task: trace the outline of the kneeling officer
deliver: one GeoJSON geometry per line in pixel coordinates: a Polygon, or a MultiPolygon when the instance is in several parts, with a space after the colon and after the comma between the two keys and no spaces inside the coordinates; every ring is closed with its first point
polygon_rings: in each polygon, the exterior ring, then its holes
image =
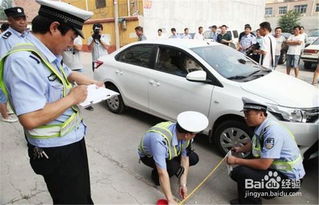
{"type": "Polygon", "coordinates": [[[238,199],[229,201],[232,204],[262,204],[260,196],[267,198],[271,198],[298,191],[305,173],[299,149],[292,134],[277,122],[267,117],[267,106],[243,97],[245,120],[248,126],[255,127],[252,143],[248,143],[241,147],[233,147],[234,152],[246,152],[251,151],[255,159],[245,159],[229,156],[227,160],[228,164],[240,166],[235,167],[231,173],[231,178],[237,182],[238,194],[238,199]],[[273,186],[270,186],[271,182],[273,186]]]}
{"type": "Polygon", "coordinates": [[[138,150],[141,161],[146,165],[152,168],[152,179],[156,185],[160,185],[170,205],[171,204],[177,204],[173,197],[171,190],[169,177],[174,175],[178,177],[180,185],[179,189],[179,193],[182,198],[185,198],[187,194],[187,177],[189,166],[192,166],[198,163],[198,156],[195,152],[191,150],[191,142],[195,135],[205,129],[208,125],[208,120],[206,116],[198,112],[191,111],[187,111],[179,114],[177,118],[177,123],[165,122],[160,123],[150,128],[141,140],[138,150]]]}

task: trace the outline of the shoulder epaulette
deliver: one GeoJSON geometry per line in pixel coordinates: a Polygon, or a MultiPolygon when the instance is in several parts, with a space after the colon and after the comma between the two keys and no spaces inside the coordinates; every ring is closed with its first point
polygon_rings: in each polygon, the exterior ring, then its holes
{"type": "Polygon", "coordinates": [[[2,35],[3,40],[4,39],[7,39],[13,34],[9,31],[8,31],[2,35]]]}
{"type": "Polygon", "coordinates": [[[40,61],[36,56],[32,55],[28,56],[37,62],[38,65],[40,62],[40,61]]]}

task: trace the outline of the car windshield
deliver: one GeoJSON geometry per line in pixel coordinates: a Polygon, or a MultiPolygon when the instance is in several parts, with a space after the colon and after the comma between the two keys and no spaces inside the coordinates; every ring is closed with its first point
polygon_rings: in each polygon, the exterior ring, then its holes
{"type": "Polygon", "coordinates": [[[319,45],[319,38],[318,38],[311,44],[314,45],[319,45]]]}
{"type": "Polygon", "coordinates": [[[216,46],[209,46],[193,48],[191,49],[203,59],[214,69],[221,75],[226,78],[231,79],[242,79],[247,78],[257,73],[263,69],[258,64],[247,57],[243,54],[237,51],[232,48],[222,45],[218,45],[216,46]]]}
{"type": "Polygon", "coordinates": [[[310,37],[319,37],[319,30],[313,30],[315,31],[311,31],[308,35],[310,37]]]}

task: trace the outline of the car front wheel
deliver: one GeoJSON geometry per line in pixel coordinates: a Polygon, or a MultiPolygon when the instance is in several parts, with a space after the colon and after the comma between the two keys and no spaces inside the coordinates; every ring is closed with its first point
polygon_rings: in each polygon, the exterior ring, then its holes
{"type": "MultiPolygon", "coordinates": [[[[232,147],[237,146],[242,146],[247,143],[251,141],[251,137],[254,133],[249,129],[244,122],[232,120],[227,120],[229,121],[225,121],[218,126],[214,135],[214,141],[217,147],[222,154],[225,155],[232,147]]],[[[245,153],[243,153],[243,157],[246,157],[251,153],[249,152],[245,153]]]]}
{"type": "Polygon", "coordinates": [[[108,85],[107,88],[119,93],[119,95],[117,95],[111,98],[106,100],[106,105],[107,107],[111,112],[119,114],[124,112],[125,106],[121,95],[118,89],[113,85],[108,85]]]}

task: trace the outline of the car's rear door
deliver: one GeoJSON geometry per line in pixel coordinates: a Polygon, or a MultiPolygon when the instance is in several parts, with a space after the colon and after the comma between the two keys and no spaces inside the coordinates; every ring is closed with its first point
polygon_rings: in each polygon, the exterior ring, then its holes
{"type": "Polygon", "coordinates": [[[208,116],[209,115],[210,103],[214,86],[207,83],[191,82],[186,79],[186,75],[190,72],[196,70],[203,70],[203,68],[195,58],[194,58],[185,51],[174,47],[164,46],[159,46],[154,70],[154,75],[150,76],[149,81],[149,100],[150,110],[152,114],[168,119],[176,119],[176,117],[180,112],[189,110],[198,111],[208,116]]]}
{"type": "Polygon", "coordinates": [[[156,53],[155,46],[151,44],[139,44],[128,48],[120,53],[116,57],[117,64],[117,69],[115,69],[116,77],[118,79],[113,79],[117,83],[122,95],[124,101],[126,105],[133,107],[140,110],[148,112],[149,107],[148,102],[148,94],[149,76],[151,76],[153,71],[151,68],[154,65],[155,51],[156,53]]]}

